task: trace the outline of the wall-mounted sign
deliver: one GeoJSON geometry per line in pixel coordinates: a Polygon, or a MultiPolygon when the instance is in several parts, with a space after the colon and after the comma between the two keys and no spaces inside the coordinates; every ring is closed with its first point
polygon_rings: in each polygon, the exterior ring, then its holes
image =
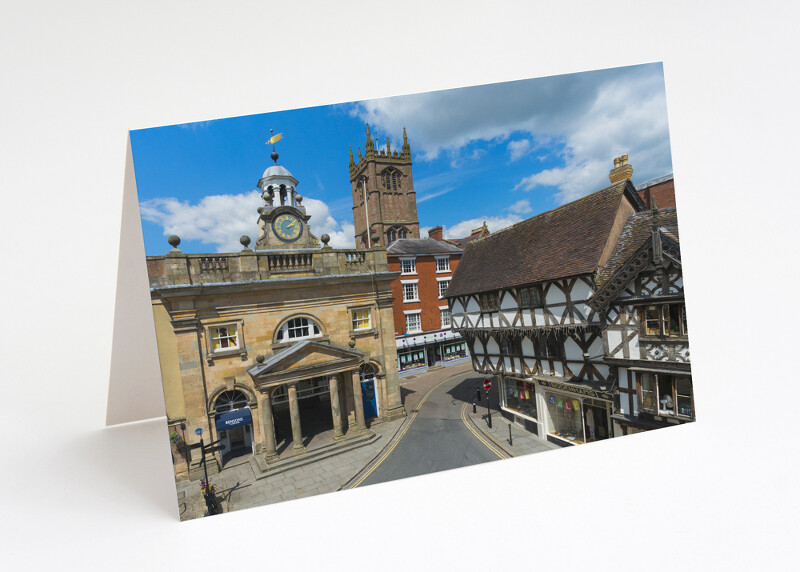
{"type": "Polygon", "coordinates": [[[245,408],[226,412],[219,415],[216,422],[216,426],[218,431],[228,430],[236,427],[252,423],[252,418],[250,409],[245,408]]]}

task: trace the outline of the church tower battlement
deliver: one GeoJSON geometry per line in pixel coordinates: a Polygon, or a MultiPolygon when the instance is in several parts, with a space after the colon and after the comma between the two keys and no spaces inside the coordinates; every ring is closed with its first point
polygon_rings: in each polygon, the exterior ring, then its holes
{"type": "Polygon", "coordinates": [[[378,244],[387,247],[398,238],[420,238],[416,204],[416,194],[413,187],[411,152],[405,128],[403,130],[403,144],[401,150],[393,149],[387,136],[385,148],[377,149],[368,123],[364,155],[358,147],[358,162],[354,160],[352,148],[350,148],[349,167],[355,234],[356,248],[365,249],[373,247],[373,236],[379,235],[378,244]]]}

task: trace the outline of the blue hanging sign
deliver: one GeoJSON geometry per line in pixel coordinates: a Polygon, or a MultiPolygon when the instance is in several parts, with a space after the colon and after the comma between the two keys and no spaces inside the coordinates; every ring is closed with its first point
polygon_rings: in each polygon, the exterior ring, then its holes
{"type": "Polygon", "coordinates": [[[220,431],[231,429],[243,425],[252,424],[252,418],[250,409],[245,408],[226,412],[222,414],[217,418],[216,425],[217,430],[220,431]]]}

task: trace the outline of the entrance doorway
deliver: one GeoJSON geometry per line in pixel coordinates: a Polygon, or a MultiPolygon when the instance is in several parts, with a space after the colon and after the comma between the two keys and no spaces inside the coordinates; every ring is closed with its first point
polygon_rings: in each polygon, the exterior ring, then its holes
{"type": "Polygon", "coordinates": [[[584,400],[584,420],[586,441],[588,442],[606,439],[609,437],[608,428],[608,421],[607,406],[600,405],[584,400]]]}
{"type": "Polygon", "coordinates": [[[249,401],[246,395],[239,390],[225,391],[217,399],[214,406],[216,426],[218,431],[221,457],[224,465],[233,458],[253,454],[253,444],[252,417],[249,407],[249,401]]]}
{"type": "Polygon", "coordinates": [[[427,353],[427,363],[428,367],[434,366],[437,362],[437,354],[435,346],[431,345],[426,347],[427,353]]]}
{"type": "MultiPolygon", "coordinates": [[[[303,442],[307,445],[318,435],[333,429],[330,399],[329,379],[326,375],[297,382],[296,390],[303,442]]],[[[272,394],[273,411],[276,445],[279,453],[290,447],[293,440],[293,436],[287,386],[283,385],[275,389],[272,394]]]]}
{"type": "Polygon", "coordinates": [[[375,418],[378,414],[378,410],[375,371],[372,365],[365,364],[361,366],[359,373],[362,390],[363,404],[365,419],[375,418]]]}

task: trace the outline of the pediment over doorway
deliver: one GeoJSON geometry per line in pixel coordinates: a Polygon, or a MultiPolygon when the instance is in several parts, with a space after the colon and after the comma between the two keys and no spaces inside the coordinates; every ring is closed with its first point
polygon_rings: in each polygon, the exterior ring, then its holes
{"type": "Polygon", "coordinates": [[[360,352],[308,340],[302,340],[278,352],[266,359],[263,363],[255,365],[247,370],[257,387],[275,385],[307,379],[313,377],[330,375],[352,370],[358,368],[366,356],[360,352]]]}

